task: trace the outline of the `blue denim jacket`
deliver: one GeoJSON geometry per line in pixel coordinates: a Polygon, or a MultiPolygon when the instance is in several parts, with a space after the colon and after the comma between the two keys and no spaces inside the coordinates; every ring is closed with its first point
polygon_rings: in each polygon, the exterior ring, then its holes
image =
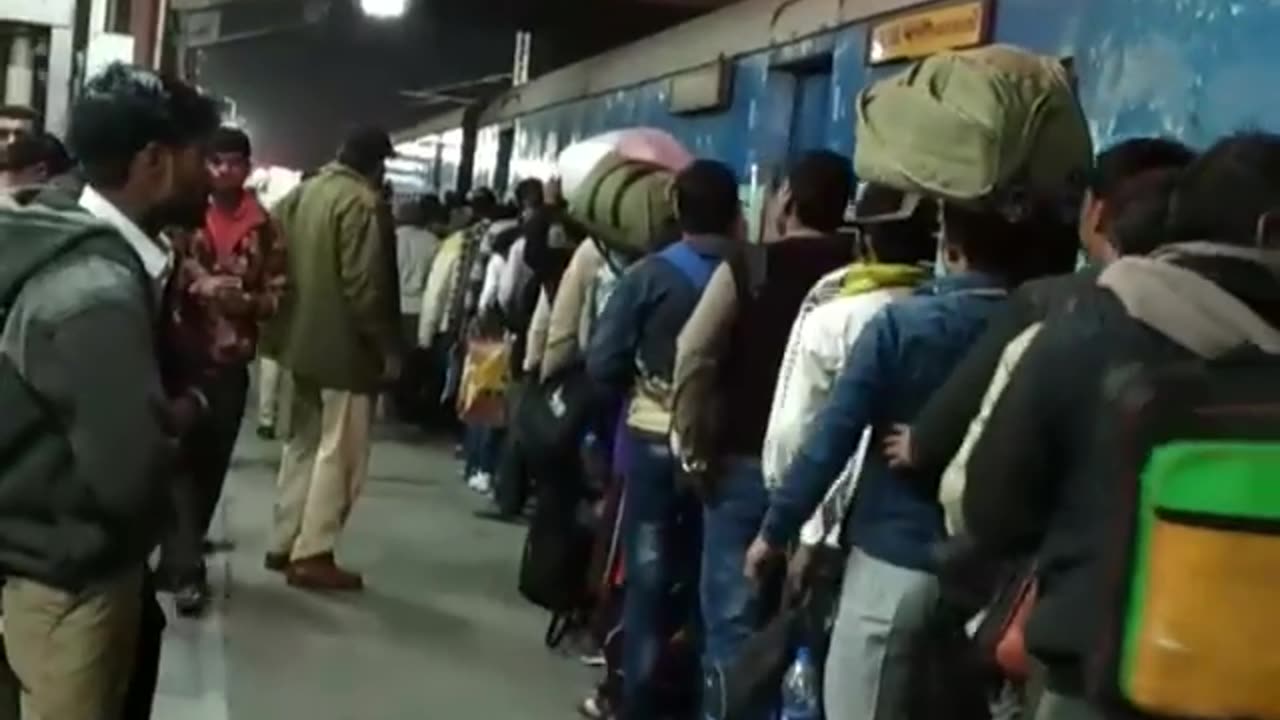
{"type": "MultiPolygon", "coordinates": [[[[656,252],[636,263],[619,278],[593,329],[586,355],[587,374],[599,385],[619,395],[631,387],[640,367],[650,378],[669,383],[674,372],[677,336],[696,307],[702,292],[677,268],[656,252]]],[[[711,236],[682,239],[699,254],[709,258],[721,258],[729,245],[727,239],[711,236]]]]}
{"type": "Polygon", "coordinates": [[[846,539],[871,556],[894,565],[919,570],[931,570],[931,546],[943,536],[943,515],[936,498],[940,477],[890,469],[880,449],[884,432],[896,423],[910,423],[984,329],[990,315],[1001,306],[1006,295],[997,279],[978,273],[964,273],[935,280],[882,310],[866,327],[852,347],[844,369],[811,434],[788,469],[773,499],[761,533],[773,547],[781,547],[795,538],[802,524],[809,518],[857,448],[864,427],[873,427],[873,451],[868,453],[858,483],[852,511],[845,524],[846,539]]]}

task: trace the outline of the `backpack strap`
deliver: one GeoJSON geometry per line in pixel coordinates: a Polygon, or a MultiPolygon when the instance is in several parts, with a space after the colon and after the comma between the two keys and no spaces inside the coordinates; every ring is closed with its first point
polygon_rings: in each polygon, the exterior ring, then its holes
{"type": "Polygon", "coordinates": [[[705,290],[721,258],[700,254],[686,242],[681,241],[670,245],[658,255],[678,269],[694,287],[699,292],[705,290]]]}

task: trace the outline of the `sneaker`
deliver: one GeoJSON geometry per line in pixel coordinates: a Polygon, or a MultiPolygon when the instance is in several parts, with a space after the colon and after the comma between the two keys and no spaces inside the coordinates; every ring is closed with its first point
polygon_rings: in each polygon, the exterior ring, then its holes
{"type": "Polygon", "coordinates": [[[606,700],[597,693],[593,694],[583,699],[579,704],[577,709],[580,716],[589,720],[610,720],[614,717],[610,709],[606,700]]]}
{"type": "Polygon", "coordinates": [[[207,609],[210,601],[210,591],[206,581],[186,583],[175,591],[174,598],[176,610],[180,616],[188,618],[201,617],[207,609]]]}
{"type": "Polygon", "coordinates": [[[579,661],[582,665],[593,668],[606,666],[606,659],[602,651],[596,651],[596,652],[584,654],[579,657],[579,661]]]}
{"type": "Polygon", "coordinates": [[[468,485],[473,491],[486,496],[492,492],[492,477],[489,473],[483,472],[477,472],[472,475],[468,481],[468,485]]]}

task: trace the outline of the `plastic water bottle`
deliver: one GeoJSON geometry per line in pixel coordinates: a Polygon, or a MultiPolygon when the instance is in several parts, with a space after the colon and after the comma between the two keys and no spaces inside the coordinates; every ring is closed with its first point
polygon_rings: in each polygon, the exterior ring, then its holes
{"type": "Polygon", "coordinates": [[[797,652],[794,660],[784,677],[782,692],[782,707],[781,720],[816,720],[821,716],[818,692],[818,675],[808,648],[801,647],[797,652]]]}

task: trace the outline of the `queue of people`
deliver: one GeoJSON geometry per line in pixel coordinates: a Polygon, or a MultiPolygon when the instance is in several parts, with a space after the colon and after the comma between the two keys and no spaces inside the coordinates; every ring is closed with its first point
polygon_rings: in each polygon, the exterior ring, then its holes
{"type": "MultiPolygon", "coordinates": [[[[1280,192],[1274,162],[1280,140],[1262,131],[1229,136],[1200,154],[1173,138],[1133,138],[1094,154],[1084,118],[1060,65],[1004,47],[942,55],[863,92],[856,161],[820,149],[798,156],[769,206],[762,244],[748,241],[736,177],[723,163],[699,158],[672,168],[612,156],[563,198],[528,204],[515,225],[488,216],[442,243],[427,283],[427,298],[455,295],[447,311],[423,309],[419,344],[443,350],[455,385],[505,397],[506,412],[487,415],[462,402],[469,484],[495,504],[484,516],[511,521],[535,498],[519,581],[525,596],[554,613],[547,644],[558,645],[581,629],[592,661],[602,652],[606,676],[578,709],[590,718],[952,718],[1261,717],[1279,711],[1228,642],[1198,646],[1197,682],[1155,631],[1117,609],[1115,584],[1101,569],[1118,565],[1135,574],[1123,597],[1142,597],[1189,642],[1211,623],[1132,569],[1263,552],[1246,540],[1216,537],[1140,540],[1112,534],[1117,514],[1138,534],[1147,505],[1132,499],[1171,438],[1239,438],[1275,444],[1275,415],[1254,404],[1191,410],[1175,403],[1222,393],[1246,402],[1238,375],[1275,372],[1280,303],[1273,209],[1280,192]],[[1195,361],[1194,393],[1149,384],[1142,395],[1188,413],[1181,426],[1141,431],[1138,464],[1116,477],[1116,391],[1131,374],[1195,361]],[[481,309],[457,300],[460,278],[480,278],[478,257],[504,263],[500,332],[482,331],[481,309]],[[944,69],[994,84],[1022,78],[970,128],[956,85],[928,86],[944,69]],[[479,336],[505,336],[509,375],[480,381],[479,336]],[[794,662],[818,666],[822,691],[798,705],[787,667],[794,662]],[[927,131],[974,154],[964,162],[919,139],[927,131]],[[892,114],[918,91],[912,124],[892,114]],[[1119,645],[1106,630],[1120,625],[1137,649],[1119,645]],[[1208,412],[1231,418],[1197,426],[1190,418],[1208,412]],[[1173,559],[1143,556],[1159,540],[1173,559]],[[991,127],[1009,146],[982,144],[991,127]],[[1233,690],[1232,671],[1254,686],[1233,690]]],[[[1232,639],[1267,631],[1254,612],[1220,623],[1232,639]]],[[[1247,597],[1266,597],[1260,577],[1247,582],[1247,597]]],[[[1244,489],[1262,480],[1237,466],[1244,489]]],[[[1225,518],[1194,523],[1252,525],[1225,518]]]]}

